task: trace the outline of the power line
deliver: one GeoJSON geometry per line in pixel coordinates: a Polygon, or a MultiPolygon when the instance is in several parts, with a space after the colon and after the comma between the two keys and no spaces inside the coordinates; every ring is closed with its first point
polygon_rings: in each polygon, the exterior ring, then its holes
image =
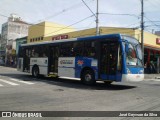
{"type": "MultiPolygon", "coordinates": [[[[64,13],[65,12],[66,12],[75,8],[77,8],[81,6],[79,5],[83,3],[81,1],[80,3],[72,5],[72,6],[62,10],[62,11],[56,13],[47,17],[43,19],[37,21],[43,21],[44,20],[53,18],[58,16],[64,13]]],[[[91,2],[93,1],[95,0],[91,0],[91,2]]]]}
{"type": "Polygon", "coordinates": [[[114,15],[118,15],[127,16],[131,16],[135,17],[139,19],[140,16],[138,16],[134,14],[123,14],[111,13],[98,13],[101,14],[114,15]]]}
{"type": "Polygon", "coordinates": [[[150,0],[145,0],[157,8],[159,8],[159,5],[155,4],[155,0],[153,4],[150,0]]]}
{"type": "Polygon", "coordinates": [[[96,15],[95,14],[90,8],[84,1],[85,0],[82,0],[82,1],[89,10],[95,17],[96,19],[96,15]]]}
{"type": "Polygon", "coordinates": [[[4,17],[9,18],[8,16],[0,14],[0,16],[4,17]]]}
{"type": "Polygon", "coordinates": [[[47,35],[58,32],[72,26],[81,22],[82,22],[87,19],[93,17],[93,15],[90,16],[85,18],[81,20],[70,25],[58,30],[51,32],[47,34],[45,35],[47,35]]]}
{"type": "Polygon", "coordinates": [[[158,27],[158,25],[156,24],[151,20],[145,16],[144,17],[148,20],[154,25],[158,27]]]}
{"type": "MultiPolygon", "coordinates": [[[[150,4],[149,5],[153,7],[154,5],[154,8],[158,8],[159,10],[159,5],[157,4],[155,4],[155,0],[153,4],[153,1],[148,0],[146,1],[150,4]]],[[[157,14],[156,19],[158,18],[159,20],[160,18],[157,14]]],[[[149,8],[151,8],[150,6],[149,8]]]]}
{"type": "Polygon", "coordinates": [[[160,22],[160,21],[144,21],[147,22],[160,22]]]}

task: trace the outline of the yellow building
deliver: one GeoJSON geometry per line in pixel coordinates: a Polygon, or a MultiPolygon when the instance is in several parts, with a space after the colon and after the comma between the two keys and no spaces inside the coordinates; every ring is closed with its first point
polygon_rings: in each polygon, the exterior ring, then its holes
{"type": "MultiPolygon", "coordinates": [[[[73,28],[62,25],[49,22],[43,22],[32,26],[29,28],[28,43],[31,42],[36,42],[49,41],[63,39],[74,38],[88,36],[92,36],[96,35],[96,29],[94,28],[77,31],[76,32],[73,28]]],[[[141,42],[141,31],[138,29],[125,28],[107,27],[100,27],[99,29],[100,35],[107,34],[112,34],[117,33],[126,34],[130,36],[132,36],[138,39],[139,42],[141,42]]],[[[157,42],[160,37],[160,36],[148,32],[144,32],[144,44],[145,48],[147,48],[155,50],[160,50],[160,41],[158,42],[157,42]]]]}
{"type": "MultiPolygon", "coordinates": [[[[130,36],[132,36],[138,39],[139,42],[141,42],[141,31],[138,29],[124,28],[108,27],[100,27],[99,30],[100,28],[99,32],[100,30],[100,35],[107,34],[112,34],[117,33],[126,34],[130,36]]],[[[91,36],[96,35],[96,29],[94,28],[90,29],[89,29],[77,31],[71,32],[60,34],[55,35],[46,37],[45,39],[48,41],[57,39],[61,39],[62,36],[67,36],[67,38],[74,38],[78,37],[91,36]]],[[[148,48],[149,46],[149,48],[158,49],[160,50],[160,45],[158,42],[157,44],[157,39],[160,38],[160,36],[147,32],[144,32],[144,46],[148,48]]]]}
{"type": "Polygon", "coordinates": [[[76,30],[74,28],[59,24],[51,22],[41,22],[43,23],[36,24],[29,27],[28,36],[27,43],[34,42],[40,42],[48,40],[49,39],[45,39],[49,36],[53,36],[54,35],[66,33],[71,32],[76,30]]]}
{"type": "MultiPolygon", "coordinates": [[[[46,41],[50,41],[64,39],[81,37],[88,36],[92,36],[96,35],[96,29],[94,28],[77,31],[74,31],[74,29],[65,26],[47,22],[44,22],[37,25],[35,25],[30,27],[29,30],[28,42],[46,41]],[[67,29],[64,29],[65,28],[67,29]]],[[[160,36],[148,32],[144,32],[144,62],[146,65],[146,66],[151,64],[151,62],[154,62],[155,68],[158,68],[157,63],[159,62],[157,62],[160,56],[160,36]]],[[[107,34],[113,34],[115,33],[126,34],[133,37],[137,38],[138,41],[141,42],[141,32],[139,29],[131,28],[125,28],[107,27],[100,27],[99,29],[100,35],[107,34]]],[[[154,73],[156,71],[154,70],[150,70],[150,73],[154,73]]],[[[152,67],[153,69],[153,66],[152,67]]]]}

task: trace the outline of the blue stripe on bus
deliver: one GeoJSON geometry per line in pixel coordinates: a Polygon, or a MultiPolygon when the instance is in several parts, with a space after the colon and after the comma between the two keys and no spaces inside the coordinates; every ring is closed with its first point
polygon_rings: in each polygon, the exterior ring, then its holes
{"type": "Polygon", "coordinates": [[[116,38],[116,37],[120,39],[121,37],[121,35],[119,34],[108,34],[110,35],[105,35],[95,36],[91,36],[87,37],[77,38],[77,40],[90,40],[101,39],[106,38],[107,39],[112,38],[116,38]]]}

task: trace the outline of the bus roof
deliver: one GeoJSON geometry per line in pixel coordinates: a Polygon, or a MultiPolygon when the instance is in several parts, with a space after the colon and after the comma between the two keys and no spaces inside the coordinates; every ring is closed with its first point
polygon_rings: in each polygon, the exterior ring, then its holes
{"type": "Polygon", "coordinates": [[[107,34],[105,35],[91,36],[83,37],[75,38],[65,39],[59,40],[49,41],[39,42],[33,43],[21,44],[21,46],[25,46],[40,45],[48,44],[57,43],[65,42],[74,41],[89,40],[93,40],[107,38],[116,38],[114,37],[119,38],[121,38],[121,34],[107,34]]]}

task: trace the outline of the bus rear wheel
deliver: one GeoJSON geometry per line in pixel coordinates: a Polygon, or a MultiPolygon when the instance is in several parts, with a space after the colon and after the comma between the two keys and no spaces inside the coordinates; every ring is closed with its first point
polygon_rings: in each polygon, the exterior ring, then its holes
{"type": "Polygon", "coordinates": [[[32,76],[37,78],[38,76],[39,78],[39,69],[36,65],[34,68],[33,66],[32,72],[32,76]]]}
{"type": "Polygon", "coordinates": [[[84,70],[82,74],[81,79],[82,83],[89,85],[92,85],[96,83],[94,73],[92,70],[84,70]]]}

